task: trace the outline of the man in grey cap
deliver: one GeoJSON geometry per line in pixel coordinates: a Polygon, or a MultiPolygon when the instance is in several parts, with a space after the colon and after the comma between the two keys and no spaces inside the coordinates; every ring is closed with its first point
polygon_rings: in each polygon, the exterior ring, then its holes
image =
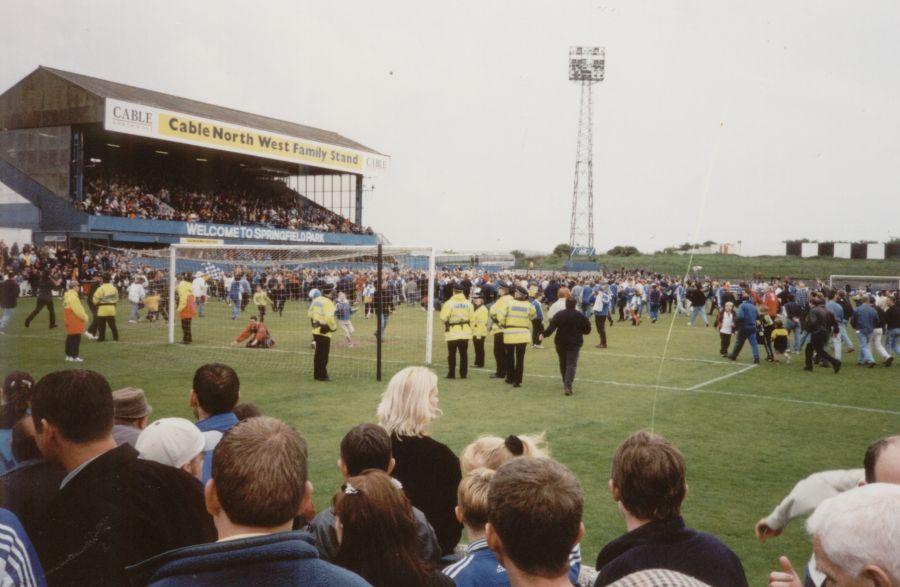
{"type": "Polygon", "coordinates": [[[118,446],[126,443],[134,447],[141,431],[146,428],[152,409],[147,402],[144,390],[139,388],[127,387],[113,392],[114,413],[115,417],[112,433],[113,438],[118,446]]]}

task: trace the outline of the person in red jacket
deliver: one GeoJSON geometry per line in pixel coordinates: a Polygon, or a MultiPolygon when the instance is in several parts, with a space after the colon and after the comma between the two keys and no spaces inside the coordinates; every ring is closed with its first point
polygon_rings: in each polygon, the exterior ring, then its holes
{"type": "Polygon", "coordinates": [[[271,337],[265,323],[257,321],[257,316],[252,316],[248,324],[238,337],[232,343],[233,346],[247,340],[246,348],[259,348],[264,349],[274,347],[274,341],[271,337]]]}

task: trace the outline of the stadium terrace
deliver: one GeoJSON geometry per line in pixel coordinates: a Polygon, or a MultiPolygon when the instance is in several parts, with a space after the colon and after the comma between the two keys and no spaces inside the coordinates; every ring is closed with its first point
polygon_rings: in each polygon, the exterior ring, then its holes
{"type": "Polygon", "coordinates": [[[0,239],[17,242],[152,248],[187,242],[226,245],[293,243],[359,246],[376,244],[377,236],[363,222],[363,178],[375,178],[388,172],[390,157],[338,133],[51,68],[41,66],[0,95],[0,239]]]}

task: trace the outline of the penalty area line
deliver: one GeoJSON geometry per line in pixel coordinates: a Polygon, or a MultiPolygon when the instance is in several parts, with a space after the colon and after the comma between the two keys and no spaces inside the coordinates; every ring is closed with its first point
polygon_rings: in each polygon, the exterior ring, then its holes
{"type": "Polygon", "coordinates": [[[756,364],[751,364],[743,367],[738,370],[728,374],[714,378],[687,388],[686,391],[694,391],[711,384],[739,375],[756,367],[756,364]]]}

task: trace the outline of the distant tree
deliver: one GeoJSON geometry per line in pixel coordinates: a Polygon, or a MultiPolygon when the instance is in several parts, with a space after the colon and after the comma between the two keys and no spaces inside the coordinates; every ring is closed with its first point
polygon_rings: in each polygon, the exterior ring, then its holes
{"type": "Polygon", "coordinates": [[[570,256],[571,251],[571,247],[565,243],[561,243],[554,248],[553,253],[554,256],[561,257],[565,256],[566,257],[570,256]]]}
{"type": "Polygon", "coordinates": [[[510,254],[517,260],[524,258],[526,256],[525,253],[517,249],[510,252],[510,254]]]}
{"type": "Polygon", "coordinates": [[[702,243],[702,246],[706,247],[711,246],[717,244],[716,242],[711,240],[707,240],[702,243]]]}
{"type": "Polygon", "coordinates": [[[615,246],[606,253],[611,256],[632,256],[641,254],[637,248],[633,246],[615,246]]]}
{"type": "Polygon", "coordinates": [[[681,251],[687,251],[693,248],[693,244],[686,242],[678,246],[676,250],[681,251]]]}

